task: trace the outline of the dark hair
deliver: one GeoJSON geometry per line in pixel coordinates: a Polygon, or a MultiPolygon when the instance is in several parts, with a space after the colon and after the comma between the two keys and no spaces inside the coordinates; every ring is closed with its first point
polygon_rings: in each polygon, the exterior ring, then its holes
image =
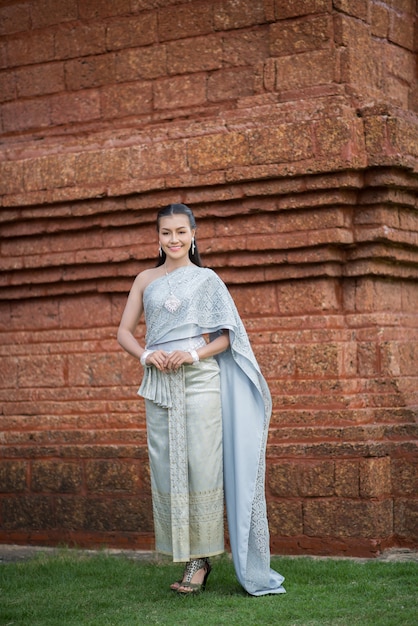
{"type": "MultiPolygon", "coordinates": [[[[192,210],[186,205],[180,203],[176,204],[171,204],[164,207],[158,212],[157,219],[157,231],[159,231],[161,218],[179,214],[185,215],[188,217],[191,229],[196,229],[196,222],[192,210]]],[[[202,264],[196,241],[194,247],[194,251],[192,254],[192,246],[189,250],[189,258],[191,262],[202,268],[202,264]]],[[[158,258],[157,267],[163,265],[166,259],[166,255],[163,250],[158,258]]]]}

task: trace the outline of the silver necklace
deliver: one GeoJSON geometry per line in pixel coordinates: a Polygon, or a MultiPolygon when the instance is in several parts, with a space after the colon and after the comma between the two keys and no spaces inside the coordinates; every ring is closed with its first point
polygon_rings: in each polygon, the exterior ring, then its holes
{"type": "Polygon", "coordinates": [[[165,302],[164,301],[164,306],[170,313],[174,313],[178,310],[182,303],[177,297],[173,294],[169,278],[169,273],[166,269],[166,274],[169,291],[169,295],[165,302]]]}

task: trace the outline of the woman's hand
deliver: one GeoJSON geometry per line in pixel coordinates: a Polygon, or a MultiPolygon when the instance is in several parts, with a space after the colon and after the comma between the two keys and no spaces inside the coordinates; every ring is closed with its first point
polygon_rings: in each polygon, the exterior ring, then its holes
{"type": "Polygon", "coordinates": [[[166,361],[168,356],[168,353],[162,350],[155,350],[150,353],[146,358],[145,363],[147,365],[153,365],[161,371],[166,371],[166,361]]]}
{"type": "Polygon", "coordinates": [[[176,370],[180,367],[185,364],[193,364],[193,358],[191,354],[186,351],[176,350],[166,355],[166,357],[164,369],[168,371],[172,370],[176,370]]]}

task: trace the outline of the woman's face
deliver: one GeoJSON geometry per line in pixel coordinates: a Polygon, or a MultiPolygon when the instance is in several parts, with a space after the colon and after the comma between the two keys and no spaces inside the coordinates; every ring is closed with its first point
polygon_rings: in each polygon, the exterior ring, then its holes
{"type": "Polygon", "coordinates": [[[180,261],[184,258],[188,259],[188,255],[192,240],[196,231],[191,228],[188,216],[181,214],[172,215],[160,218],[159,229],[159,240],[161,247],[168,258],[176,261],[180,261]]]}

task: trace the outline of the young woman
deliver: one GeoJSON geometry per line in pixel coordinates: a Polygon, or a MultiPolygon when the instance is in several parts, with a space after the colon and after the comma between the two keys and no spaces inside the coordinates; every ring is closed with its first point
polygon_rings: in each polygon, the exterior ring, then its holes
{"type": "Polygon", "coordinates": [[[224,552],[223,506],[225,493],[231,550],[238,580],[249,594],[285,593],[282,576],[270,568],[269,538],[264,490],[265,466],[265,450],[271,407],[270,393],[253,354],[245,329],[226,286],[212,270],[202,267],[195,239],[196,225],[193,213],[185,204],[170,204],[158,213],[159,260],[157,266],[140,273],[133,283],[118,331],[118,340],[121,346],[144,365],[144,377],[138,393],[145,398],[156,546],[157,551],[171,555],[174,562],[186,562],[183,577],[170,586],[176,593],[189,594],[204,590],[211,568],[209,557],[224,552]],[[146,325],[146,347],[140,346],[133,334],[144,312],[146,325]]]}

